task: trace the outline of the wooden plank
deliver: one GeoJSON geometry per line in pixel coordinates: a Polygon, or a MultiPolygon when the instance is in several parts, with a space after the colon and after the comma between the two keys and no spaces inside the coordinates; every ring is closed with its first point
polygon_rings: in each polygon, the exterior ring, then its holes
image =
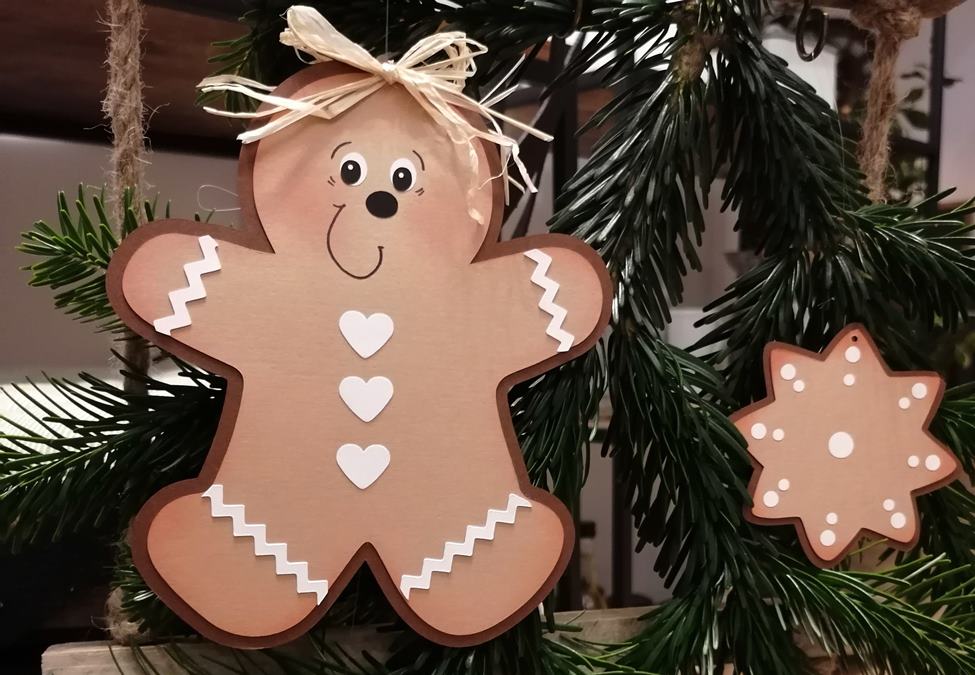
{"type": "MultiPolygon", "coordinates": [[[[102,641],[55,645],[45,650],[42,660],[42,675],[95,675],[140,674],[146,671],[139,664],[139,657],[146,659],[160,675],[181,675],[185,672],[162,646],[148,645],[140,648],[138,654],[129,648],[102,641]]],[[[562,612],[556,614],[556,622],[579,629],[566,632],[568,636],[599,642],[618,642],[630,638],[639,631],[639,618],[649,610],[645,607],[594,611],[562,612]]],[[[389,653],[389,648],[398,633],[387,631],[380,632],[372,628],[337,628],[329,631],[329,640],[341,645],[350,655],[367,651],[380,660],[389,653]]],[[[233,665],[235,661],[231,651],[213,644],[199,641],[179,642],[179,648],[198,662],[233,665]]],[[[307,652],[308,647],[300,643],[286,648],[300,653],[307,652]]],[[[269,674],[275,672],[268,663],[263,663],[269,674]]]]}
{"type": "MultiPolygon", "coordinates": [[[[42,675],[138,675],[154,670],[160,675],[182,675],[186,673],[163,646],[143,646],[138,651],[105,642],[56,644],[45,651],[42,660],[42,675]],[[140,658],[149,662],[151,669],[139,664],[140,658]]],[[[654,608],[648,607],[556,613],[556,621],[561,625],[569,625],[578,630],[561,633],[567,636],[597,643],[620,643],[633,637],[641,630],[640,618],[654,608]]],[[[355,655],[365,651],[380,659],[386,657],[397,633],[365,627],[331,629],[328,639],[340,645],[350,654],[355,655]]],[[[221,664],[236,668],[236,660],[230,650],[206,642],[188,641],[179,643],[179,649],[214,672],[226,672],[216,665],[221,664]]],[[[807,651],[813,657],[817,672],[823,675],[841,675],[832,660],[817,650],[808,647],[807,651]]],[[[313,655],[308,646],[300,642],[286,648],[297,654],[313,655]]],[[[260,662],[264,674],[271,675],[280,672],[266,659],[260,662]]],[[[734,675],[733,667],[724,668],[724,675],[734,675]]],[[[859,675],[860,670],[849,670],[843,675],[859,675]]],[[[260,659],[259,654],[251,652],[251,656],[260,659]]]]}

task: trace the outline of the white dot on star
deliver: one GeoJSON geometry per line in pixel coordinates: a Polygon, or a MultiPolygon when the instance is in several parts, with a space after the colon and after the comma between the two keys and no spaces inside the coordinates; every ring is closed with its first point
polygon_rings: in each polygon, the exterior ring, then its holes
{"type": "Polygon", "coordinates": [[[767,433],[767,429],[765,425],[761,423],[756,423],[752,425],[750,432],[753,439],[759,440],[764,439],[767,433]]]}
{"type": "Polygon", "coordinates": [[[926,457],[925,461],[925,465],[926,469],[930,471],[934,471],[938,470],[941,466],[941,459],[937,455],[931,454],[926,457]]]}
{"type": "Polygon", "coordinates": [[[779,490],[784,491],[788,491],[791,486],[790,480],[784,478],[779,480],[778,485],[779,490]]]}
{"type": "Polygon", "coordinates": [[[851,363],[856,363],[860,360],[861,356],[861,352],[859,348],[855,346],[852,346],[847,348],[844,354],[845,360],[851,363]]]}
{"type": "Polygon", "coordinates": [[[917,468],[920,464],[920,458],[916,455],[912,455],[908,457],[907,462],[909,467],[913,468],[917,468]]]}
{"type": "Polygon", "coordinates": [[[905,527],[907,520],[905,514],[900,512],[896,512],[891,515],[890,520],[891,526],[897,529],[901,529],[905,527]]]}
{"type": "Polygon", "coordinates": [[[771,490],[766,492],[763,496],[763,502],[766,507],[772,508],[778,505],[779,501],[779,496],[777,492],[771,490]]]}
{"type": "Polygon", "coordinates": [[[779,428],[772,431],[772,438],[776,441],[781,441],[785,438],[785,433],[783,429],[779,428]]]}
{"type": "Polygon", "coordinates": [[[805,385],[804,381],[800,379],[793,382],[793,390],[798,393],[800,393],[805,390],[805,385]]]}
{"type": "Polygon", "coordinates": [[[854,439],[850,434],[844,431],[837,431],[829,438],[828,445],[828,449],[831,455],[841,459],[849,457],[852,453],[854,449],[854,439]]]}
{"type": "Polygon", "coordinates": [[[894,510],[896,504],[893,499],[886,499],[883,503],[884,510],[889,512],[894,510]]]}
{"type": "Polygon", "coordinates": [[[785,380],[789,381],[793,380],[796,376],[797,372],[796,367],[790,363],[786,363],[781,367],[780,372],[780,376],[785,380]]]}
{"type": "Polygon", "coordinates": [[[849,373],[843,376],[843,383],[847,386],[853,386],[856,380],[855,375],[849,373]]]}
{"type": "Polygon", "coordinates": [[[833,525],[837,524],[839,519],[837,513],[831,512],[826,515],[825,521],[826,519],[827,524],[833,525]]]}
{"type": "Polygon", "coordinates": [[[914,384],[911,390],[911,393],[914,398],[919,400],[925,398],[927,394],[927,386],[921,382],[914,384]]]}
{"type": "Polygon", "coordinates": [[[909,409],[911,404],[910,400],[906,397],[901,397],[898,402],[898,406],[903,410],[909,409]]]}
{"type": "Polygon", "coordinates": [[[836,534],[831,530],[827,529],[822,531],[820,535],[820,541],[822,545],[827,546],[833,546],[836,541],[836,534]]]}

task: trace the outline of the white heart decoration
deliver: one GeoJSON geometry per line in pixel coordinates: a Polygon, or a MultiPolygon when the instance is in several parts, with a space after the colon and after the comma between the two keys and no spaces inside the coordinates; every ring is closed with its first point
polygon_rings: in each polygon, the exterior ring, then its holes
{"type": "Polygon", "coordinates": [[[336,452],[336,461],[343,472],[351,482],[361,489],[365,489],[372,485],[386,470],[390,462],[390,452],[384,445],[373,444],[363,448],[356,444],[347,443],[341,446],[336,452]]]}
{"type": "Polygon", "coordinates": [[[363,421],[369,422],[376,418],[385,408],[393,396],[393,383],[388,378],[380,376],[370,378],[368,381],[356,376],[350,376],[342,379],[339,386],[339,395],[353,413],[363,421]]]}
{"type": "Polygon", "coordinates": [[[363,358],[369,358],[382,348],[391,337],[394,329],[393,319],[385,313],[375,313],[367,316],[358,311],[349,310],[343,313],[339,320],[340,331],[350,346],[363,358]]]}

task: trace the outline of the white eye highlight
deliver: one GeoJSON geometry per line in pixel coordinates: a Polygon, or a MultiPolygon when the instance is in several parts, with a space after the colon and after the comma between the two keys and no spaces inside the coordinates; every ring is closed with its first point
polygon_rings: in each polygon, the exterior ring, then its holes
{"type": "Polygon", "coordinates": [[[400,158],[393,162],[390,171],[390,179],[394,188],[399,192],[403,192],[409,190],[415,185],[417,173],[415,165],[411,160],[404,158],[400,158]]]}
{"type": "Polygon", "coordinates": [[[361,184],[365,179],[367,175],[367,166],[365,158],[359,153],[353,152],[347,154],[341,159],[340,168],[340,175],[343,182],[351,186],[356,186],[361,184]]]}

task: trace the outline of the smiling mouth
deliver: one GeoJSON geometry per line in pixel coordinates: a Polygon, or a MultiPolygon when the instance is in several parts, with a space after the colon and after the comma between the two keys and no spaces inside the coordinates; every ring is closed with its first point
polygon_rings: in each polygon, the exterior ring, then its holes
{"type": "Polygon", "coordinates": [[[345,205],[332,204],[337,209],[328,228],[326,238],[326,244],[329,255],[337,267],[344,273],[352,278],[361,280],[366,279],[374,275],[379,269],[383,262],[383,246],[377,246],[378,254],[378,259],[375,265],[371,271],[365,274],[356,274],[346,269],[336,257],[333,251],[331,241],[331,234],[345,205]]]}

